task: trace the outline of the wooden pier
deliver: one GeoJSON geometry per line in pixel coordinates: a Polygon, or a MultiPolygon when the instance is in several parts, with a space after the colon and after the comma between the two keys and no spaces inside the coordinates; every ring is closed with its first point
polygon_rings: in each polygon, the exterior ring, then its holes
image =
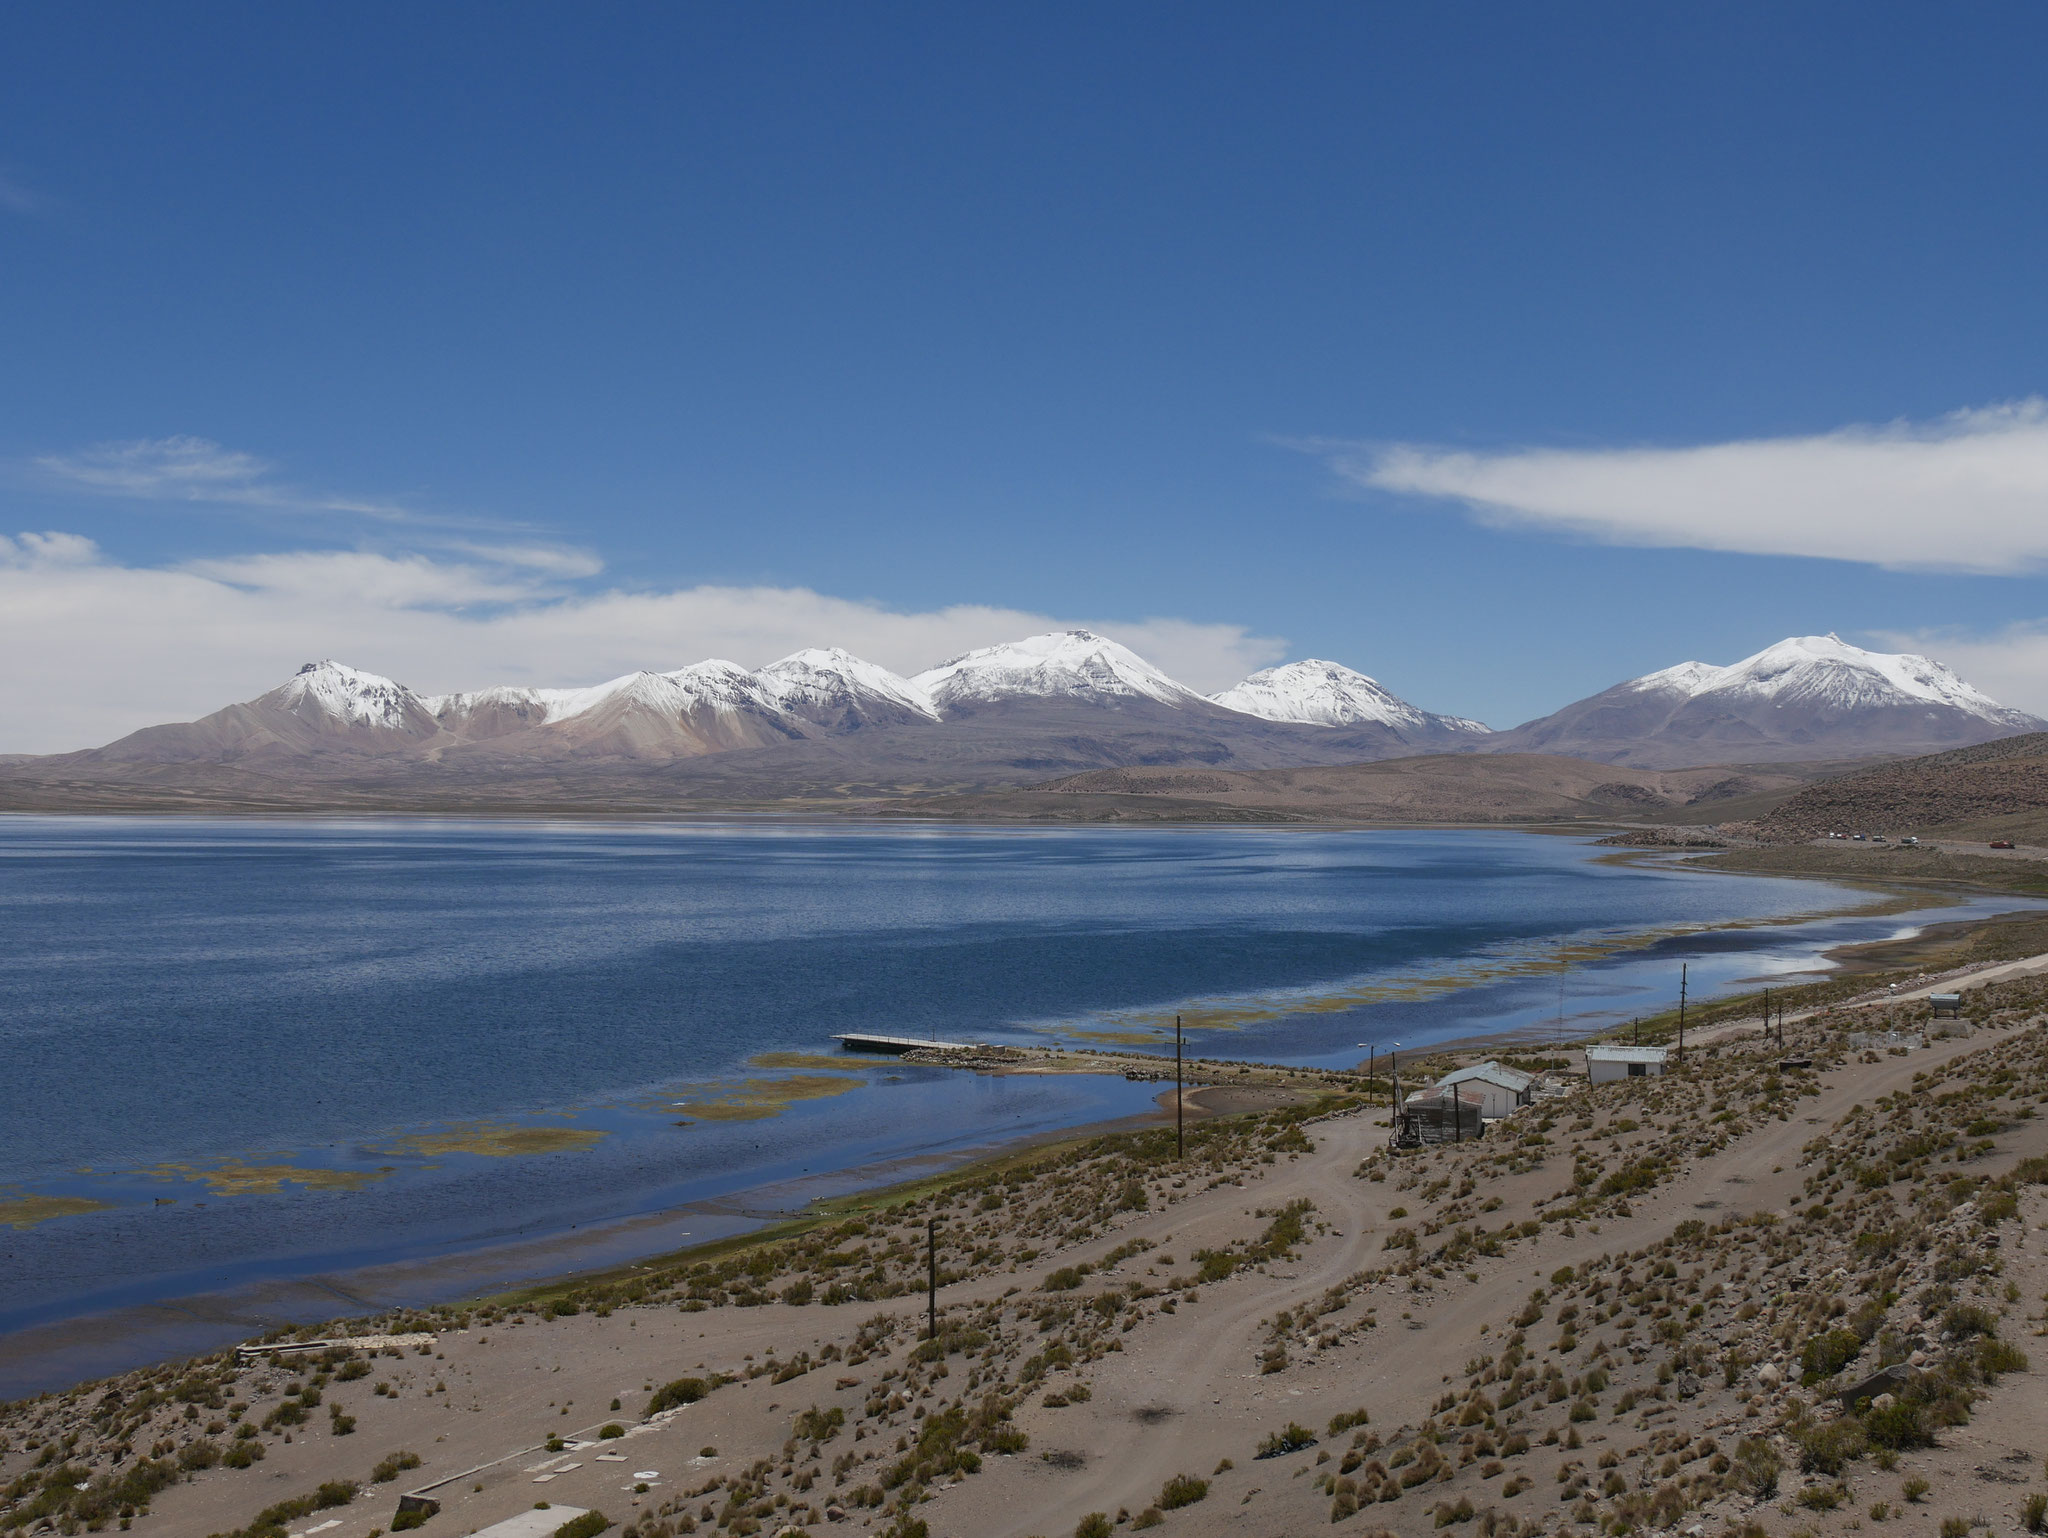
{"type": "Polygon", "coordinates": [[[963,1052],[977,1050],[975,1044],[906,1037],[873,1033],[847,1033],[834,1036],[844,1050],[899,1055],[921,1050],[958,1051],[963,1052]]]}

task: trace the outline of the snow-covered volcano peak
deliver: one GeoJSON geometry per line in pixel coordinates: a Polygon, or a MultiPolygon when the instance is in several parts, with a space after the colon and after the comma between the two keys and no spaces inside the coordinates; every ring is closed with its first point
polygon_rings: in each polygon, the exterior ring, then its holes
{"type": "Polygon", "coordinates": [[[283,709],[313,725],[336,727],[366,727],[414,732],[420,729],[424,720],[431,729],[431,715],[417,695],[395,681],[331,659],[305,663],[291,679],[255,702],[283,709]]]}
{"type": "Polygon", "coordinates": [[[940,710],[1015,699],[1042,699],[1102,703],[1142,698],[1176,706],[1207,702],[1117,642],[1082,628],[974,650],[939,665],[910,679],[940,710]]]}
{"type": "Polygon", "coordinates": [[[761,669],[756,676],[784,710],[814,723],[842,725],[877,724],[899,718],[937,720],[938,712],[922,689],[895,673],[836,648],[806,648],[761,669]]]}
{"type": "Polygon", "coordinates": [[[1232,689],[1210,697],[1217,705],[1268,720],[1338,727],[1375,724],[1406,732],[1441,731],[1484,733],[1490,730],[1480,723],[1426,712],[1391,693],[1370,676],[1328,660],[1310,659],[1256,672],[1232,689]]]}
{"type": "Polygon", "coordinates": [[[1810,703],[1838,710],[1919,704],[1950,708],[2022,731],[2033,719],[1999,704],[1939,662],[1921,655],[1872,652],[1830,635],[1793,637],[1781,641],[1702,680],[1692,691],[1694,697],[1766,698],[1775,703],[1810,703]]]}

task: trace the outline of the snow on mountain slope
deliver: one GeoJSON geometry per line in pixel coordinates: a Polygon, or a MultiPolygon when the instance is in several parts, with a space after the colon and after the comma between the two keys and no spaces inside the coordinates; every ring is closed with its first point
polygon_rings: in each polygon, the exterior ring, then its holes
{"type": "Polygon", "coordinates": [[[1788,638],[1701,681],[1691,689],[1691,698],[1766,699],[1778,704],[1803,703],[1839,710],[1926,703],[1958,711],[2016,731],[2031,729],[2034,718],[2000,705],[1940,663],[1920,655],[1877,653],[1853,646],[1832,633],[1826,636],[1788,638]]]}
{"type": "Polygon", "coordinates": [[[936,721],[939,713],[923,690],[909,680],[838,648],[802,650],[762,668],[756,676],[782,710],[804,721],[836,730],[851,730],[866,726],[907,724],[936,721]]]}
{"type": "Polygon", "coordinates": [[[1689,661],[1630,680],[1616,687],[1642,693],[1657,693],[1688,697],[1725,670],[1716,665],[1693,661],[1689,661]]]}
{"type": "Polygon", "coordinates": [[[909,680],[942,712],[1011,700],[1036,699],[1102,704],[1144,699],[1172,706],[1207,705],[1204,697],[1178,683],[1118,643],[1079,628],[974,650],[939,665],[909,680]]]}
{"type": "Polygon", "coordinates": [[[1371,677],[1329,661],[1310,659],[1256,672],[1233,688],[1208,698],[1225,708],[1269,720],[1329,726],[1382,725],[1407,733],[1447,732],[1481,734],[1491,730],[1476,721],[1428,713],[1394,695],[1371,677]]]}
{"type": "Polygon", "coordinates": [[[419,696],[393,680],[331,660],[307,663],[286,683],[250,702],[251,707],[280,709],[317,728],[345,731],[354,728],[402,732],[412,736],[434,732],[433,713],[419,696]]]}
{"type": "Polygon", "coordinates": [[[1918,753],[2041,729],[2043,723],[1984,695],[1942,664],[1922,656],[1870,652],[1831,635],[1788,638],[1727,667],[1693,661],[1627,681],[1491,739],[1487,750],[1562,753],[1646,766],[1797,759],[1849,758],[1876,753],[1918,753]]]}

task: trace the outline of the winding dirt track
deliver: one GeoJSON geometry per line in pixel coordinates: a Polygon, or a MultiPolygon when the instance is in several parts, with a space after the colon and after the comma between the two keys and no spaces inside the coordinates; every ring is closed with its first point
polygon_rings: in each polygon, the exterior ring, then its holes
{"type": "MultiPolygon", "coordinates": [[[[1188,1244],[1225,1218],[1242,1234],[1247,1203],[1271,1207],[1305,1195],[1340,1234],[1313,1242],[1285,1274],[1234,1276],[1173,1316],[1148,1319],[1125,1337],[1125,1350],[1096,1365],[1091,1402],[1062,1410],[1020,1410],[1035,1451],[1071,1447],[1088,1457],[1081,1471],[1063,1473],[1035,1457],[991,1460],[986,1472],[919,1508],[936,1538],[1015,1538],[1068,1534],[1089,1511],[1137,1511],[1153,1502],[1165,1480],[1180,1472],[1206,1475],[1226,1456],[1238,1466],[1206,1501],[1172,1515],[1174,1533],[1295,1534],[1327,1526],[1326,1500],[1306,1489],[1278,1490],[1251,1458],[1259,1438],[1294,1418],[1318,1431],[1334,1412],[1367,1405],[1378,1427],[1418,1422],[1469,1357],[1486,1347],[1481,1326],[1500,1327],[1536,1281],[1558,1267],[1652,1242],[1687,1217],[1715,1211],[1783,1210],[1803,1178],[1796,1166],[1802,1146],[1852,1107],[1909,1085],[1915,1073],[1986,1045],[1981,1034],[1871,1065],[1851,1064],[1828,1074],[1790,1122],[1772,1122],[1637,1202],[1632,1217],[1563,1236],[1553,1225],[1503,1258],[1478,1262],[1476,1284],[1452,1278],[1431,1295],[1379,1288],[1380,1327],[1275,1376],[1257,1371],[1264,1319],[1318,1298],[1325,1288],[1384,1260],[1383,1234],[1398,1194],[1349,1172],[1387,1136],[1384,1125],[1362,1113],[1333,1119],[1315,1128],[1317,1149],[1244,1191],[1225,1188],[1132,1224],[1117,1235],[1188,1244]],[[1264,1485],[1263,1498],[1243,1505],[1245,1490],[1264,1485]]],[[[1521,1214],[1561,1184],[1554,1167],[1497,1184],[1501,1221],[1521,1214]]],[[[962,1283],[946,1301],[984,1301],[993,1292],[962,1283]]]]}

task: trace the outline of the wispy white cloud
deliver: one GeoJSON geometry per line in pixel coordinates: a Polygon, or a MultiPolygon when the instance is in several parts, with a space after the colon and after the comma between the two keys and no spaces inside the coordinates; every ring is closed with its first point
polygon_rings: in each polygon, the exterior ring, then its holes
{"type": "Polygon", "coordinates": [[[2021,575],[2048,565],[2048,401],[2033,400],[1958,412],[1933,423],[1854,426],[1823,434],[1681,447],[1472,452],[1417,445],[1318,445],[1341,475],[1364,487],[1456,502],[1491,524],[1552,529],[1611,544],[1836,559],[1899,569],[2021,575]]]}
{"type": "MultiPolygon", "coordinates": [[[[336,656],[431,693],[503,683],[584,685],[640,668],[667,669],[717,655],[755,667],[806,646],[839,645],[899,672],[913,672],[961,651],[1077,622],[1045,614],[974,604],[911,612],[800,588],[701,586],[665,591],[579,590],[557,580],[578,574],[574,558],[543,548],[475,546],[465,554],[292,551],[158,567],[120,565],[74,534],[0,536],[0,651],[18,664],[0,672],[0,752],[47,752],[95,745],[147,724],[194,717],[276,685],[306,659],[336,656]]],[[[1284,656],[1284,642],[1236,626],[1161,617],[1130,622],[1083,618],[1195,688],[1217,690],[1284,656]]]]}
{"type": "Polygon", "coordinates": [[[47,476],[76,490],[137,500],[176,501],[304,513],[351,513],[389,521],[410,521],[414,515],[397,503],[302,489],[277,479],[273,465],[257,456],[195,435],[176,436],[102,443],[72,455],[39,456],[33,463],[47,476]]]}

